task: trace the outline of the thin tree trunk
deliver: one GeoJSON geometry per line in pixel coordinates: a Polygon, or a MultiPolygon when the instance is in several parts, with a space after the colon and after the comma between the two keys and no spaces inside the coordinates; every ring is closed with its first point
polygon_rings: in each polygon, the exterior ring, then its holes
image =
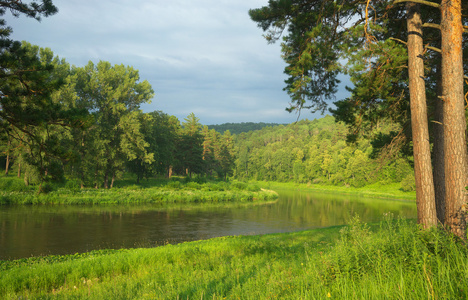
{"type": "Polygon", "coordinates": [[[115,172],[113,172],[111,182],[110,187],[112,190],[115,180],[115,172]]]}
{"type": "Polygon", "coordinates": [[[8,146],[6,160],[5,171],[5,175],[8,175],[10,162],[10,150],[11,142],[9,138],[8,142],[8,146]]]}
{"type": "Polygon", "coordinates": [[[18,163],[18,168],[17,177],[20,178],[21,176],[21,163],[18,163]]]}
{"type": "Polygon", "coordinates": [[[8,152],[6,158],[5,172],[5,175],[8,175],[9,169],[10,160],[10,156],[8,152]]]}
{"type": "Polygon", "coordinates": [[[98,171],[96,168],[94,176],[95,184],[95,189],[98,189],[98,171]]]}
{"type": "Polygon", "coordinates": [[[422,57],[423,51],[422,28],[422,24],[419,11],[419,5],[411,2],[407,4],[408,48],[408,63],[411,117],[412,136],[413,144],[414,169],[416,184],[416,199],[417,205],[418,223],[423,225],[424,229],[437,225],[437,219],[435,203],[435,198],[429,138],[426,97],[424,77],[424,62],[422,57]]]}
{"type": "Polygon", "coordinates": [[[109,181],[109,177],[107,169],[104,176],[104,188],[107,189],[108,189],[109,185],[108,186],[109,181]]]}
{"type": "Polygon", "coordinates": [[[443,94],[442,98],[445,102],[444,117],[444,137],[446,204],[446,211],[445,218],[446,224],[454,234],[463,239],[466,239],[466,215],[465,211],[466,199],[467,169],[466,121],[465,117],[463,83],[462,38],[463,29],[461,18],[461,0],[442,0],[441,5],[441,26],[442,42],[441,46],[442,54],[442,76],[443,94]]]}
{"type": "Polygon", "coordinates": [[[172,176],[173,171],[173,167],[171,166],[169,166],[168,171],[168,178],[171,178],[172,176]]]}
{"type": "Polygon", "coordinates": [[[436,206],[437,216],[438,220],[441,224],[445,224],[445,184],[444,149],[444,140],[443,117],[444,103],[440,97],[442,96],[442,77],[440,63],[437,67],[437,94],[434,103],[434,121],[432,125],[434,141],[433,146],[433,169],[434,183],[436,206]]]}

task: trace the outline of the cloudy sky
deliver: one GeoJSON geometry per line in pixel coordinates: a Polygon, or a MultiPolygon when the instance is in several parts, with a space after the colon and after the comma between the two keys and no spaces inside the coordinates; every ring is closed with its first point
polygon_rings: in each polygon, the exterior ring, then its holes
{"type": "MultiPolygon", "coordinates": [[[[202,124],[219,124],[229,122],[261,122],[290,123],[296,121],[298,115],[284,111],[289,102],[289,97],[283,90],[285,76],[283,72],[285,65],[280,56],[280,44],[268,45],[262,36],[262,30],[248,17],[248,10],[267,5],[269,0],[98,0],[53,0],[60,12],[39,22],[25,17],[15,18],[6,15],[7,24],[13,28],[13,39],[24,40],[41,47],[48,47],[58,56],[77,66],[84,66],[89,61],[97,62],[101,60],[131,66],[140,71],[140,79],[149,81],[156,93],[151,104],[143,104],[142,109],[146,112],[158,110],[177,117],[182,121],[193,111],[202,124]]],[[[303,111],[302,118],[314,119],[322,116],[303,111]]]]}

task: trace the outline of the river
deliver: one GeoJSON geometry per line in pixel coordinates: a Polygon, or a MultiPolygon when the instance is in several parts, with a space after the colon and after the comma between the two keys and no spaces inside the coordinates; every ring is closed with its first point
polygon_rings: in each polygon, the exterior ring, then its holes
{"type": "Polygon", "coordinates": [[[133,206],[8,206],[0,207],[0,260],[52,254],[69,254],[107,248],[123,248],[148,247],[204,239],[221,236],[261,234],[296,231],[315,228],[346,224],[356,214],[365,222],[376,222],[382,219],[384,213],[393,213],[394,217],[416,218],[416,202],[384,200],[334,194],[319,194],[310,192],[290,191],[280,191],[279,200],[274,203],[255,205],[240,205],[216,206],[204,204],[196,205],[161,206],[155,205],[133,206]]]}

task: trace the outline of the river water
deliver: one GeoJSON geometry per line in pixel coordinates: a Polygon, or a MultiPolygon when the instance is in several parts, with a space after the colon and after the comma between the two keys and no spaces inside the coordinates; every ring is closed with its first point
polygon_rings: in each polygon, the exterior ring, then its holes
{"type": "Polygon", "coordinates": [[[161,206],[154,205],[136,206],[14,206],[0,207],[0,259],[14,259],[32,256],[55,254],[69,254],[107,248],[119,248],[150,247],[221,236],[260,234],[295,231],[346,224],[353,216],[358,215],[363,222],[376,222],[382,219],[384,213],[393,213],[394,217],[416,218],[416,207],[415,202],[385,200],[330,194],[321,194],[297,191],[280,191],[280,199],[274,203],[255,205],[250,204],[238,205],[216,206],[204,204],[197,205],[161,206]]]}

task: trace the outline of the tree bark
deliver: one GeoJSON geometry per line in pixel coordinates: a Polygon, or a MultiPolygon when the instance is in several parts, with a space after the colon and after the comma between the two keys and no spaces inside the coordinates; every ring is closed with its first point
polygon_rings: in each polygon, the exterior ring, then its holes
{"type": "Polygon", "coordinates": [[[446,204],[445,220],[452,233],[461,238],[466,240],[466,215],[465,211],[466,201],[467,169],[466,171],[467,162],[466,125],[464,104],[463,81],[462,40],[463,27],[461,17],[461,0],[442,0],[441,5],[441,26],[442,42],[441,46],[442,54],[442,78],[443,94],[442,98],[445,106],[444,113],[444,137],[446,204]]]}
{"type": "Polygon", "coordinates": [[[437,216],[438,220],[441,224],[445,224],[445,184],[444,149],[444,130],[443,125],[444,103],[441,98],[443,94],[441,66],[439,63],[437,69],[437,92],[436,99],[434,99],[434,121],[432,124],[432,128],[434,140],[433,145],[433,171],[436,207],[437,216]]]}
{"type": "Polygon", "coordinates": [[[414,169],[416,184],[416,192],[418,223],[423,225],[424,229],[437,225],[437,219],[435,203],[434,183],[433,178],[429,137],[424,72],[422,28],[422,24],[419,9],[419,5],[414,3],[407,3],[407,15],[408,39],[407,43],[408,53],[408,64],[411,116],[412,137],[413,143],[414,169]]]}

